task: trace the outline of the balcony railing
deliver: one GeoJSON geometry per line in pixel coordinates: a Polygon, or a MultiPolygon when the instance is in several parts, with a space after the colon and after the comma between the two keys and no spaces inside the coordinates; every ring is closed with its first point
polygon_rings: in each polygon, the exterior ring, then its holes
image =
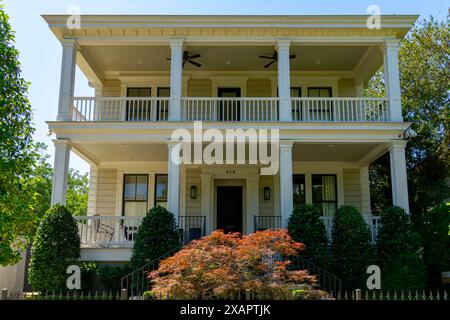
{"type": "MultiPolygon", "coordinates": [[[[274,122],[279,121],[279,103],[277,97],[252,98],[248,97],[232,98],[204,97],[183,97],[181,101],[181,121],[230,122],[274,122]]],[[[121,97],[77,97],[73,99],[71,116],[73,121],[130,122],[156,122],[169,120],[169,97],[145,97],[141,98],[121,97]]],[[[385,122],[390,121],[389,114],[389,101],[385,98],[343,98],[339,97],[327,98],[311,98],[292,98],[292,121],[297,122],[385,122]]]]}
{"type": "Polygon", "coordinates": [[[269,122],[278,121],[278,98],[218,98],[214,97],[210,98],[196,98],[186,97],[182,99],[182,120],[187,121],[227,122],[269,122]]]}
{"type": "Polygon", "coordinates": [[[280,228],[281,226],[281,216],[254,216],[254,231],[262,231],[268,229],[273,229],[280,228]]]}
{"type": "Polygon", "coordinates": [[[382,98],[334,98],[292,98],[292,113],[293,121],[306,122],[384,122],[389,121],[389,106],[388,99],[382,98]]]}
{"type": "MultiPolygon", "coordinates": [[[[369,229],[371,237],[371,242],[374,243],[377,241],[378,236],[378,232],[380,224],[380,217],[376,216],[364,216],[365,221],[369,227],[369,229]]],[[[327,237],[330,243],[332,242],[332,228],[334,216],[322,216],[321,219],[323,222],[325,226],[326,232],[327,237]]]]}
{"type": "Polygon", "coordinates": [[[75,216],[74,218],[77,222],[81,245],[83,247],[133,247],[135,237],[138,227],[142,221],[142,217],[107,216],[75,216]]]}
{"type": "MultiPolygon", "coordinates": [[[[142,223],[143,217],[103,216],[93,215],[95,216],[74,216],[78,226],[78,230],[82,247],[91,247],[108,248],[123,247],[128,248],[133,246],[138,227],[142,223]]],[[[180,216],[178,225],[180,229],[180,240],[183,245],[195,239],[205,236],[206,224],[206,216],[180,216]]]]}
{"type": "MultiPolygon", "coordinates": [[[[254,216],[254,231],[261,231],[267,229],[275,229],[281,227],[281,216],[254,216]]],[[[368,224],[371,236],[371,242],[374,243],[377,241],[380,217],[376,216],[365,216],[364,219],[367,224],[368,224]]],[[[332,234],[333,216],[322,216],[321,219],[325,226],[326,234],[329,241],[331,244],[332,238],[332,234]]]]}
{"type": "Polygon", "coordinates": [[[206,228],[206,216],[179,216],[179,224],[181,235],[181,240],[183,244],[186,244],[193,240],[198,239],[205,236],[206,228]]]}

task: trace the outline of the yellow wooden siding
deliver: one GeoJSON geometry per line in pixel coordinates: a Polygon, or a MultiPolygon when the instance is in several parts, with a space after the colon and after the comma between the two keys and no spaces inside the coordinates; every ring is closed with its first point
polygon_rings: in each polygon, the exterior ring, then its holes
{"type": "Polygon", "coordinates": [[[338,96],[341,97],[355,97],[355,87],[354,80],[350,78],[343,78],[338,81],[338,96]]]}
{"type": "Polygon", "coordinates": [[[187,93],[188,97],[211,97],[212,91],[212,84],[210,80],[208,79],[189,79],[188,84],[187,93]]]}
{"type": "Polygon", "coordinates": [[[259,215],[266,216],[271,216],[275,215],[274,212],[274,176],[261,176],[260,178],[259,189],[259,215]],[[267,187],[266,186],[270,188],[270,200],[264,200],[264,187],[267,187]]]}
{"type": "Polygon", "coordinates": [[[103,86],[102,95],[105,97],[120,97],[121,95],[121,82],[118,80],[105,80],[103,86]]]}
{"type": "Polygon", "coordinates": [[[356,208],[361,212],[361,195],[360,178],[360,174],[359,169],[343,169],[344,193],[344,204],[352,206],[356,208]]]}
{"type": "Polygon", "coordinates": [[[186,182],[185,205],[185,214],[188,216],[197,216],[202,215],[201,209],[202,195],[202,187],[200,174],[200,170],[196,169],[190,169],[192,170],[187,170],[186,175],[186,182]],[[196,199],[190,199],[190,187],[194,185],[197,189],[197,195],[196,199]]]}
{"type": "Polygon", "coordinates": [[[271,95],[271,81],[268,79],[251,79],[247,81],[247,96],[250,97],[270,97],[271,95]]]}
{"type": "Polygon", "coordinates": [[[116,201],[117,179],[117,174],[116,170],[99,170],[98,173],[97,196],[96,203],[96,214],[114,216],[116,213],[116,201]]]}

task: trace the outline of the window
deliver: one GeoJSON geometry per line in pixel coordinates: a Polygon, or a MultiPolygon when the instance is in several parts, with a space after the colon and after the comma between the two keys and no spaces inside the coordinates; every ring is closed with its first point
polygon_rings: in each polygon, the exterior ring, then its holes
{"type": "Polygon", "coordinates": [[[168,181],[168,175],[164,174],[165,175],[159,174],[161,175],[156,175],[155,184],[155,206],[161,206],[167,208],[167,201],[168,181]]]}
{"type": "Polygon", "coordinates": [[[306,202],[305,179],[305,175],[293,175],[293,198],[294,206],[307,203],[306,202]]]}
{"type": "Polygon", "coordinates": [[[336,175],[324,175],[312,174],[312,188],[313,204],[316,205],[324,216],[333,216],[337,209],[337,196],[336,175]]]}
{"type": "Polygon", "coordinates": [[[132,98],[137,98],[135,99],[128,99],[126,107],[126,121],[148,121],[151,117],[150,101],[142,99],[138,99],[145,97],[151,97],[151,88],[127,88],[127,97],[132,98]]]}
{"type": "Polygon", "coordinates": [[[123,202],[123,216],[144,216],[147,211],[148,193],[148,175],[124,175],[123,202]]]}
{"type": "MultiPolygon", "coordinates": [[[[310,106],[309,110],[309,114],[310,120],[315,121],[332,121],[332,101],[322,100],[319,99],[310,106]]],[[[308,97],[327,98],[332,97],[332,89],[329,87],[308,87],[308,97]]]]}

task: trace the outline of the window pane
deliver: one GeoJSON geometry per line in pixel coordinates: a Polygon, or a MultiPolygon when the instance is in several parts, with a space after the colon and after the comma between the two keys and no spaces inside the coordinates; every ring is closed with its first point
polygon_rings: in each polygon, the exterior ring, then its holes
{"type": "Polygon", "coordinates": [[[301,97],[301,88],[299,87],[291,87],[290,90],[291,97],[301,97]]]}
{"type": "Polygon", "coordinates": [[[167,175],[157,175],[156,180],[155,197],[156,201],[166,201],[167,199],[167,182],[168,178],[167,175]]]}
{"type": "Polygon", "coordinates": [[[132,175],[126,175],[124,178],[124,200],[135,200],[136,194],[136,176],[132,175]]]}
{"type": "Polygon", "coordinates": [[[331,201],[335,201],[336,199],[336,177],[334,176],[322,176],[322,182],[323,186],[322,191],[322,200],[331,201]]]}
{"type": "Polygon", "coordinates": [[[294,175],[293,178],[293,200],[295,205],[304,204],[306,203],[305,192],[305,176],[303,175],[294,175]]]}
{"type": "Polygon", "coordinates": [[[140,95],[140,88],[128,88],[128,92],[127,93],[128,97],[139,97],[140,95]]]}
{"type": "Polygon", "coordinates": [[[147,180],[148,182],[147,176],[142,175],[138,175],[136,179],[136,200],[147,200],[148,191],[147,184],[147,180]]]}
{"type": "Polygon", "coordinates": [[[320,97],[320,90],[316,88],[308,88],[308,96],[311,97],[320,97]]]}
{"type": "Polygon", "coordinates": [[[147,208],[147,202],[125,202],[124,205],[124,216],[143,216],[146,214],[147,208]]]}
{"type": "Polygon", "coordinates": [[[142,97],[151,97],[151,88],[140,88],[140,91],[139,96],[142,97]]]}

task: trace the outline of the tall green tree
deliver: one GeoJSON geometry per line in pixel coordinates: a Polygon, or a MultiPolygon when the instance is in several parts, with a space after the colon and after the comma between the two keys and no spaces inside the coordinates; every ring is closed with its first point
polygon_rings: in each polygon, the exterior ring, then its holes
{"type": "MultiPolygon", "coordinates": [[[[447,179],[450,174],[450,74],[450,30],[444,21],[440,22],[431,17],[419,22],[401,43],[399,54],[399,62],[402,98],[403,115],[405,120],[414,123],[412,128],[418,133],[417,137],[409,141],[406,150],[410,207],[414,220],[421,221],[430,209],[448,199],[450,192],[447,179]]],[[[390,174],[389,167],[389,156],[385,155],[371,166],[371,181],[372,201],[375,211],[391,204],[390,174]]],[[[382,69],[371,80],[365,93],[369,96],[384,96],[384,82],[382,69]]]]}
{"type": "Polygon", "coordinates": [[[32,110],[27,95],[29,85],[22,77],[18,51],[14,46],[15,37],[9,23],[9,18],[5,11],[4,6],[0,4],[0,135],[0,265],[6,265],[16,263],[20,258],[20,254],[35,231],[37,219],[34,209],[37,200],[33,190],[29,185],[35,154],[31,138],[34,131],[32,123],[32,110]]]}

